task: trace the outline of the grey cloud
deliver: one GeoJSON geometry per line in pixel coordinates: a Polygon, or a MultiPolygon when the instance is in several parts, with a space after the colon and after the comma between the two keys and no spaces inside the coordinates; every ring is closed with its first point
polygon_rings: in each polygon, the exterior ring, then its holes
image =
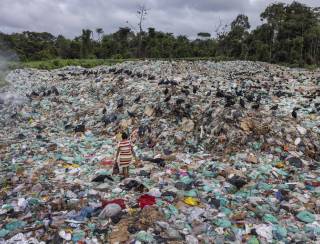
{"type": "MultiPolygon", "coordinates": [[[[212,33],[219,22],[219,18],[226,24],[231,22],[239,13],[247,14],[253,27],[260,24],[260,20],[259,15],[267,5],[273,2],[272,0],[49,0],[0,0],[1,4],[0,13],[0,31],[7,32],[18,32],[23,30],[40,31],[47,31],[57,35],[60,33],[69,37],[73,37],[80,34],[82,28],[87,28],[94,29],[98,27],[102,27],[106,34],[115,31],[121,26],[125,26],[127,20],[136,27],[137,21],[136,11],[139,4],[144,4],[150,9],[146,20],[143,26],[146,28],[151,26],[166,32],[171,32],[175,34],[184,34],[193,38],[199,31],[204,31],[212,33]]],[[[302,2],[312,6],[320,5],[319,0],[306,0],[302,2]]],[[[288,0],[282,2],[293,2],[288,0]]]]}
{"type": "Polygon", "coordinates": [[[173,1],[169,0],[164,0],[160,1],[153,1],[158,3],[155,5],[160,8],[165,8],[169,6],[171,8],[181,9],[182,8],[194,9],[200,11],[206,12],[215,11],[227,11],[231,10],[244,8],[249,2],[249,0],[242,0],[238,1],[230,0],[232,1],[222,0],[203,0],[199,1],[189,0],[177,0],[173,1]]]}

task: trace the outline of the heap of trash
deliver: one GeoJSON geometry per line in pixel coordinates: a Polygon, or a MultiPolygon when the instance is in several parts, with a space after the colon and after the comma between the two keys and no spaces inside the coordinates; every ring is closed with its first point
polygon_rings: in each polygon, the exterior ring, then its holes
{"type": "Polygon", "coordinates": [[[8,74],[7,79],[10,85],[0,89],[0,243],[222,243],[316,243],[320,241],[320,70],[310,71],[257,62],[235,61],[231,62],[139,61],[87,69],[80,67],[68,67],[50,71],[31,69],[18,69],[8,74]],[[134,135],[134,149],[144,167],[130,166],[130,177],[125,179],[112,173],[117,143],[122,130],[134,135]]]}

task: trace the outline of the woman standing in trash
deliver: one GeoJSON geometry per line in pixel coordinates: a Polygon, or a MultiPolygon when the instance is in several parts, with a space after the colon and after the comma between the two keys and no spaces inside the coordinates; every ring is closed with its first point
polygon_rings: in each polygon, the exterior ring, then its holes
{"type": "Polygon", "coordinates": [[[119,163],[118,164],[120,171],[124,176],[125,178],[129,176],[129,166],[132,161],[132,158],[134,155],[136,163],[137,163],[137,161],[131,142],[127,133],[123,132],[122,131],[121,138],[122,140],[119,142],[116,155],[115,164],[119,163]]]}

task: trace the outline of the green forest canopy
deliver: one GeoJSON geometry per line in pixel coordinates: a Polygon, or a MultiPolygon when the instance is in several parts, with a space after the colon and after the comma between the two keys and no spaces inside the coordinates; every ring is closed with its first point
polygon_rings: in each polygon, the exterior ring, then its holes
{"type": "Polygon", "coordinates": [[[234,21],[221,31],[213,38],[210,33],[200,32],[197,39],[191,40],[182,35],[177,36],[150,28],[140,33],[136,33],[127,27],[120,27],[117,32],[110,34],[104,34],[102,28],[96,28],[95,33],[91,30],[84,29],[80,36],[70,39],[66,38],[62,35],[56,36],[46,32],[40,33],[27,31],[20,33],[8,34],[0,33],[0,50],[12,50],[16,52],[20,60],[24,61],[45,60],[57,58],[67,59],[90,58],[106,59],[111,58],[115,59],[128,58],[177,58],[200,57],[221,57],[235,59],[255,60],[278,63],[284,63],[300,65],[311,64],[320,65],[320,9],[310,7],[298,2],[292,2],[291,4],[275,3],[268,6],[260,15],[263,24],[251,30],[248,17],[242,14],[238,15],[234,21]],[[139,43],[142,39],[141,51],[139,43]]]}

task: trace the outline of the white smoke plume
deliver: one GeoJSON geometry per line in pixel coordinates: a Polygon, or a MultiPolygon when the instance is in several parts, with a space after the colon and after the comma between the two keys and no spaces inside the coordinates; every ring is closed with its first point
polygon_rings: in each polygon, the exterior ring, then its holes
{"type": "MultiPolygon", "coordinates": [[[[18,55],[13,51],[6,47],[7,46],[0,41],[0,82],[4,83],[6,74],[9,70],[9,67],[10,63],[14,62],[18,62],[18,55]]],[[[1,87],[1,83],[0,85],[1,87]]]]}
{"type": "Polygon", "coordinates": [[[18,62],[18,56],[12,51],[6,48],[5,47],[1,42],[0,44],[0,110],[5,105],[15,104],[19,104],[23,103],[25,99],[20,96],[13,91],[10,91],[9,86],[11,85],[5,80],[6,76],[10,70],[9,71],[10,65],[14,62],[18,62]]]}

